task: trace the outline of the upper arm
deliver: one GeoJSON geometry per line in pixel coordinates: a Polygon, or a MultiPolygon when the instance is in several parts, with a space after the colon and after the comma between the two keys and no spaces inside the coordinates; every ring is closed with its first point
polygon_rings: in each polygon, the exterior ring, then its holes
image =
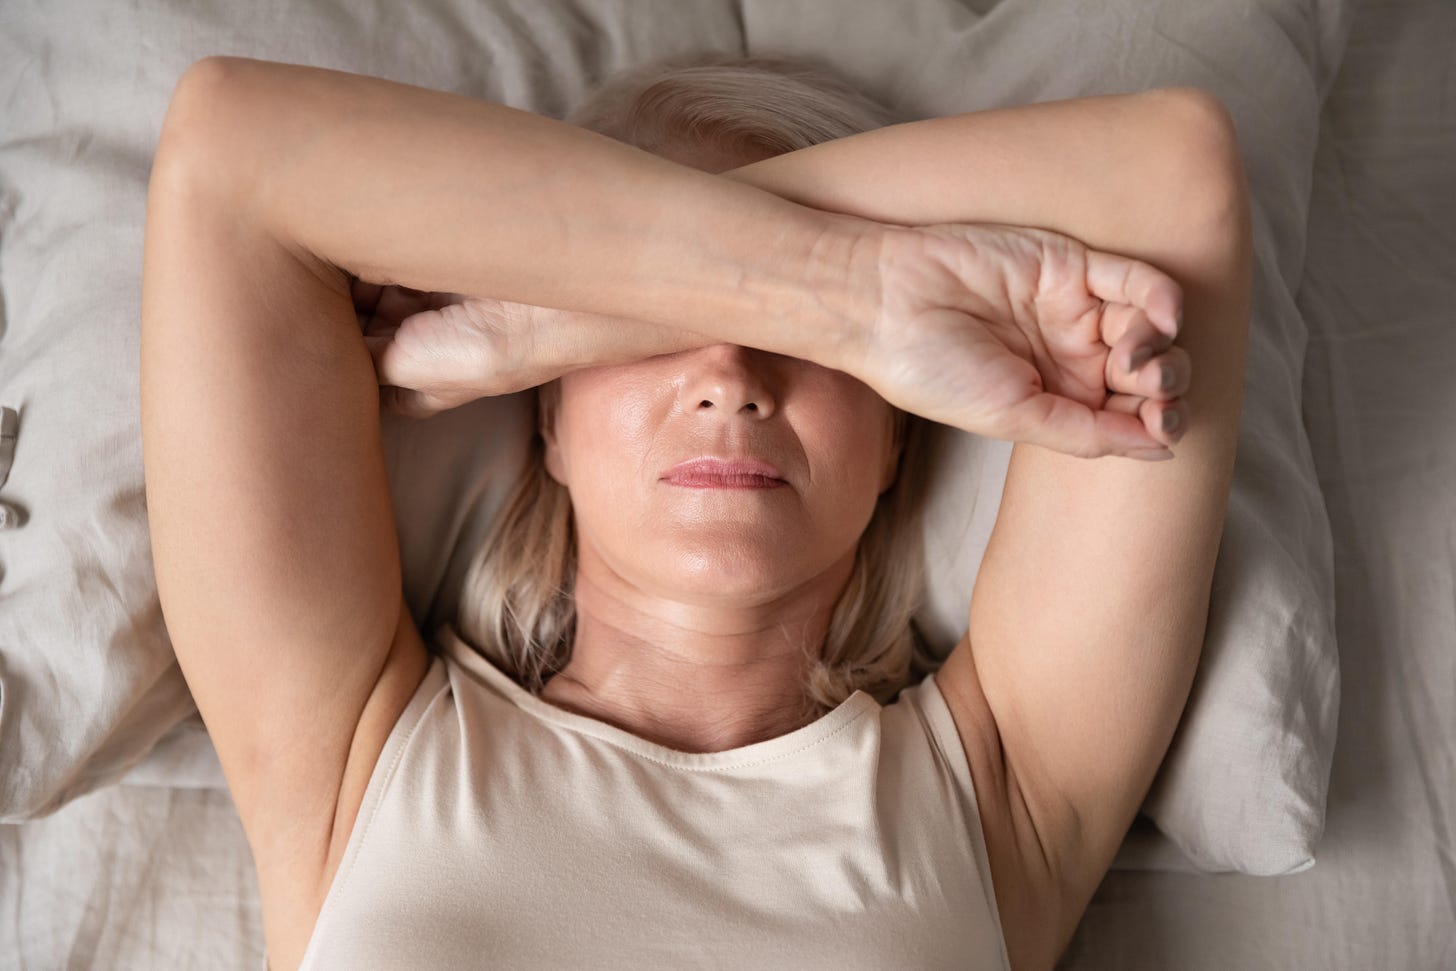
{"type": "Polygon", "coordinates": [[[1003,927],[1014,967],[1051,967],[1067,942],[1145,796],[1186,701],[1204,632],[1210,584],[1231,477],[1241,395],[1249,293],[1249,215],[1235,135],[1227,111],[1215,98],[1194,88],[1170,88],[1134,94],[1072,99],[915,121],[822,143],[722,173],[812,207],[903,225],[975,221],[1033,226],[1075,237],[1091,247],[1144,260],[1173,276],[1183,288],[1186,324],[1178,341],[1193,361],[1189,428],[1170,463],[1146,463],[1114,456],[1088,460],[1022,444],[1014,445],[998,518],[972,594],[968,631],[937,675],[970,762],[1003,927]]]}
{"type": "MultiPolygon", "coordinates": [[[[972,764],[1008,947],[1016,966],[1051,967],[1066,945],[1151,785],[1184,709],[1205,633],[1211,585],[1231,479],[1242,393],[1250,276],[1247,207],[1231,128],[1213,112],[1197,137],[1228,140],[1219,154],[1184,170],[1185,191],[1176,197],[1145,199],[1141,234],[1125,240],[1116,250],[1150,262],[1172,275],[1184,288],[1185,326],[1177,342],[1191,357],[1194,378],[1186,399],[1192,421],[1171,462],[1150,463],[1119,457],[1084,459],[1021,443],[1014,445],[996,523],[972,593],[967,633],[938,675],[972,764]]],[[[1114,235],[1116,226],[1098,225],[1094,230],[1114,235]]]]}
{"type": "MultiPolygon", "coordinates": [[[[225,117],[226,92],[215,71],[193,71],[179,83],[154,160],[146,213],[140,368],[143,454],[155,574],[166,625],[180,665],[216,748],[259,868],[286,859],[296,875],[322,869],[355,730],[393,650],[416,655],[411,663],[420,670],[424,654],[420,640],[397,637],[403,609],[400,560],[379,435],[377,384],[342,272],[306,260],[256,225],[241,194],[230,187],[224,160],[208,150],[210,116],[225,117]]],[[[284,893],[304,900],[317,888],[300,886],[264,896],[279,907],[284,893]]]]}

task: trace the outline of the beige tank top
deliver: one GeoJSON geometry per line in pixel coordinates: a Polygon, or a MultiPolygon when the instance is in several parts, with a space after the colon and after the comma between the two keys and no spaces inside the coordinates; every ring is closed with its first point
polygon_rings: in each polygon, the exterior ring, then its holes
{"type": "Polygon", "coordinates": [[[445,624],[434,637],[441,650],[386,741],[300,966],[303,971],[330,969],[762,968],[767,969],[1009,969],[968,762],[949,710],[931,674],[885,707],[861,690],[809,725],[773,739],[716,753],[685,753],[653,743],[605,722],[556,707],[523,689],[445,624]]]}

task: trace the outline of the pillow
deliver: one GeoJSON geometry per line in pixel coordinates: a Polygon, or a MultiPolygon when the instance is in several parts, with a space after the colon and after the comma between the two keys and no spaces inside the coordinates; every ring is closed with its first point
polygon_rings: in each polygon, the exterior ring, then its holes
{"type": "MultiPolygon", "coordinates": [[[[342,4],[300,4],[277,0],[241,5],[220,0],[149,0],[124,6],[95,0],[69,4],[4,4],[0,12],[0,274],[0,404],[15,411],[13,456],[2,496],[20,523],[0,535],[0,822],[43,816],[138,767],[133,781],[221,787],[223,778],[166,636],[150,556],[141,454],[138,368],[143,229],[150,163],[174,83],[189,64],[209,54],[234,54],[346,70],[471,95],[558,117],[601,76],[636,62],[700,48],[740,50],[743,37],[734,0],[680,4],[672,0],[435,0],[411,4],[366,0],[342,4]],[[138,765],[162,741],[157,762],[138,765]]],[[[418,621],[441,616],[449,596],[445,565],[460,563],[515,473],[508,456],[524,447],[509,422],[523,402],[496,398],[415,426],[388,425],[385,434],[402,540],[407,597],[418,621]]]]}
{"type": "MultiPolygon", "coordinates": [[[[108,782],[221,786],[223,779],[165,637],[152,576],[142,483],[136,367],[143,217],[148,166],[173,83],[187,65],[208,53],[237,54],[349,70],[462,93],[561,118],[599,78],[621,67],[695,48],[822,54],[871,92],[914,117],[1185,82],[1220,94],[1237,118],[1249,165],[1259,246],[1245,416],[1204,654],[1189,708],[1144,809],[1163,833],[1140,853],[1131,839],[1118,864],[1292,873],[1309,865],[1321,825],[1337,701],[1329,530],[1300,419],[1299,370],[1306,334],[1289,295],[1298,280],[1317,107],[1343,47],[1343,0],[1227,5],[1080,5],[1006,0],[984,17],[955,0],[857,4],[853,18],[808,0],[679,3],[618,0],[438,0],[400,7],[383,0],[312,9],[275,1],[244,13],[220,0],[152,0],[121,19],[96,3],[91,31],[74,31],[75,12],[9,11],[0,38],[0,94],[12,108],[0,154],[0,292],[11,321],[0,347],[0,402],[20,413],[13,467],[4,498],[29,511],[25,525],[0,536],[0,765],[0,820],[36,817],[108,782]]],[[[422,631],[453,618],[464,571],[514,481],[529,441],[529,399],[523,394],[483,400],[421,422],[385,415],[382,431],[401,543],[406,599],[422,631]]],[[[943,655],[962,633],[974,577],[993,523],[1011,447],[938,426],[942,456],[925,525],[933,586],[920,622],[943,655]]]]}
{"type": "MultiPolygon", "coordinates": [[[[983,16],[958,3],[865,4],[855,17],[824,18],[811,4],[743,0],[748,51],[800,53],[828,57],[860,84],[910,116],[929,117],[1017,104],[1179,85],[1199,86],[1219,96],[1235,119],[1250,188],[1255,248],[1251,323],[1243,411],[1226,523],[1215,569],[1204,650],[1183,717],[1135,826],[1113,866],[1281,874],[1310,868],[1322,831],[1339,702],[1331,532],[1302,416],[1302,371],[1308,330],[1293,301],[1301,278],[1319,110],[1343,54],[1351,14],[1344,0],[1265,0],[1200,4],[1130,0],[1091,4],[1070,0],[1004,0],[983,16]]],[[[918,619],[943,657],[964,633],[976,573],[990,537],[1012,446],[935,424],[936,465],[924,524],[931,600],[918,619]]]]}

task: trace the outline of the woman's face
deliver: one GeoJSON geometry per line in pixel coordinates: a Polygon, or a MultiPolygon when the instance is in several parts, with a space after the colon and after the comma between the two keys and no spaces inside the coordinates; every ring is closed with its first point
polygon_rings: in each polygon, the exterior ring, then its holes
{"type": "Polygon", "coordinates": [[[627,363],[577,370],[561,375],[557,405],[543,413],[547,470],[570,492],[579,543],[625,581],[642,590],[688,602],[765,603],[801,585],[851,556],[882,492],[893,484],[898,454],[892,407],[868,386],[847,374],[795,358],[727,342],[627,363]],[[774,465],[786,482],[775,488],[697,488],[664,480],[672,466],[704,456],[756,459],[774,465]]]}

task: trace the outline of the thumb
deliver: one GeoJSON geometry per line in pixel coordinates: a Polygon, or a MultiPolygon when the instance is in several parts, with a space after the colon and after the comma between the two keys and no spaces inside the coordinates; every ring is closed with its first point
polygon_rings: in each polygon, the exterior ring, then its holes
{"type": "Polygon", "coordinates": [[[372,360],[378,384],[407,387],[416,383],[412,363],[395,339],[396,329],[391,331],[365,335],[364,339],[372,360]]]}
{"type": "Polygon", "coordinates": [[[1077,457],[1094,458],[1111,455],[1154,461],[1174,458],[1172,451],[1148,434],[1141,418],[1119,411],[1096,409],[1058,395],[1042,392],[1027,399],[1015,408],[1011,428],[1020,429],[1015,439],[1077,457]]]}

